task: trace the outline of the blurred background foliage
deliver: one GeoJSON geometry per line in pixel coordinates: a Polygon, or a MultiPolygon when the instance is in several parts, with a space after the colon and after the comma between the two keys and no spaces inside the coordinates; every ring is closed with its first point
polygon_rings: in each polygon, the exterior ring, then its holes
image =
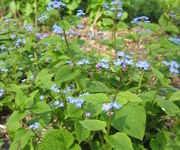
{"type": "MultiPolygon", "coordinates": [[[[171,14],[175,14],[175,16],[173,20],[173,22],[176,26],[180,26],[180,0],[122,0],[123,2],[123,7],[124,11],[128,14],[126,18],[125,22],[129,22],[132,18],[144,15],[150,17],[151,22],[153,22],[158,23],[160,20],[168,18],[166,16],[170,15],[171,14]]],[[[24,21],[30,23],[34,22],[35,14],[35,0],[1,0],[0,3],[0,12],[1,20],[4,16],[9,17],[20,18],[24,21]]],[[[90,19],[89,20],[92,24],[97,15],[103,8],[104,1],[105,2],[112,1],[110,0],[63,0],[67,5],[68,11],[65,12],[70,15],[76,12],[75,10],[80,9],[82,9],[88,13],[90,19]]],[[[38,16],[46,11],[46,7],[50,1],[51,0],[37,0],[38,10],[38,16]]]]}

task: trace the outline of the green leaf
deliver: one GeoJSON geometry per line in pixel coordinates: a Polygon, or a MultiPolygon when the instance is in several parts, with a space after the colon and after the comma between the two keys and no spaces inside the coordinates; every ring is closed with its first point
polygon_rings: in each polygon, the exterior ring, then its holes
{"type": "Polygon", "coordinates": [[[6,124],[6,125],[8,129],[8,131],[13,132],[14,132],[20,128],[20,121],[27,115],[24,113],[22,113],[18,111],[14,111],[9,118],[6,124]]]}
{"type": "Polygon", "coordinates": [[[83,99],[88,103],[95,104],[95,105],[107,102],[108,100],[108,96],[107,98],[106,94],[102,93],[98,93],[96,94],[89,94],[85,96],[82,96],[82,100],[83,99]]]}
{"type": "Polygon", "coordinates": [[[40,144],[38,150],[62,150],[60,149],[64,150],[70,148],[74,141],[74,139],[70,132],[64,130],[52,129],[53,130],[49,130],[46,134],[44,138],[40,144]]]}
{"type": "Polygon", "coordinates": [[[103,18],[103,25],[106,26],[112,26],[114,23],[112,19],[107,18],[103,18]]]}
{"type": "Polygon", "coordinates": [[[33,107],[32,110],[33,113],[38,114],[48,112],[52,110],[50,109],[49,105],[47,105],[45,101],[41,101],[39,102],[38,102],[31,107],[33,107]]]}
{"type": "Polygon", "coordinates": [[[8,87],[8,91],[13,92],[17,93],[16,94],[15,100],[15,104],[22,110],[23,110],[27,99],[26,95],[25,95],[20,87],[14,84],[11,84],[9,88],[8,87]]]}
{"type": "Polygon", "coordinates": [[[80,145],[76,144],[71,148],[68,150],[81,150],[81,149],[80,145]]]}
{"type": "Polygon", "coordinates": [[[33,10],[30,3],[26,3],[25,15],[28,17],[33,11],[33,10]]]}
{"type": "Polygon", "coordinates": [[[157,97],[157,102],[158,104],[164,112],[167,112],[165,113],[171,116],[174,116],[179,113],[179,109],[177,105],[174,104],[174,103],[164,99],[160,97],[157,97]]]}
{"type": "Polygon", "coordinates": [[[66,31],[69,32],[69,28],[70,26],[69,22],[65,20],[61,20],[60,23],[61,27],[66,31]]]}
{"type": "Polygon", "coordinates": [[[16,10],[16,6],[15,1],[11,1],[10,5],[9,3],[10,12],[13,14],[14,14],[16,10]]]}
{"type": "Polygon", "coordinates": [[[145,127],[146,123],[146,114],[143,106],[140,105],[136,103],[127,103],[127,104],[123,106],[121,110],[116,111],[114,116],[112,120],[112,124],[114,128],[115,128],[119,131],[127,134],[140,140],[142,140],[144,136],[145,127]]]}
{"type": "Polygon", "coordinates": [[[127,135],[123,133],[117,132],[116,134],[109,136],[111,137],[106,137],[106,141],[107,141],[109,145],[111,145],[112,148],[116,150],[133,150],[133,146],[132,145],[131,140],[127,135]]]}
{"type": "Polygon", "coordinates": [[[10,146],[10,150],[14,150],[19,148],[20,146],[22,150],[23,148],[24,150],[24,147],[28,144],[31,137],[35,135],[34,134],[32,131],[23,129],[20,129],[16,132],[15,137],[13,141],[10,146]]]}
{"type": "Polygon", "coordinates": [[[132,93],[128,91],[124,91],[126,92],[119,92],[117,95],[116,100],[119,104],[123,105],[127,103],[128,102],[142,102],[141,98],[140,98],[135,94],[132,93]]]}
{"type": "Polygon", "coordinates": [[[156,69],[152,67],[151,68],[153,73],[160,81],[162,85],[167,87],[170,82],[170,80],[166,79],[165,78],[163,74],[159,71],[156,69]]]}
{"type": "Polygon", "coordinates": [[[88,91],[88,92],[95,93],[108,93],[110,91],[108,87],[103,83],[99,81],[88,81],[86,85],[86,87],[88,91]]]}
{"type": "Polygon", "coordinates": [[[168,99],[173,102],[176,101],[180,101],[180,90],[177,91],[168,99]]]}
{"type": "Polygon", "coordinates": [[[105,133],[106,122],[98,120],[90,119],[86,119],[88,120],[80,121],[79,122],[82,126],[90,131],[104,131],[105,133]]]}
{"type": "Polygon", "coordinates": [[[65,113],[65,119],[70,118],[78,118],[82,117],[83,113],[84,113],[82,109],[77,109],[75,105],[71,104],[67,104],[67,109],[65,113]]]}
{"type": "Polygon", "coordinates": [[[80,71],[81,70],[77,70],[73,71],[73,70],[69,65],[65,65],[61,67],[56,71],[55,80],[58,84],[61,84],[62,82],[69,81],[75,79],[78,75],[79,77],[80,71]]]}
{"type": "Polygon", "coordinates": [[[83,140],[85,140],[89,137],[90,133],[90,131],[83,127],[80,123],[76,121],[74,124],[74,125],[76,136],[80,144],[83,140]]]}
{"type": "Polygon", "coordinates": [[[40,88],[50,89],[53,84],[53,82],[51,80],[53,76],[53,74],[49,74],[49,70],[48,69],[44,69],[40,71],[37,76],[35,82],[36,85],[42,87],[40,88]]]}

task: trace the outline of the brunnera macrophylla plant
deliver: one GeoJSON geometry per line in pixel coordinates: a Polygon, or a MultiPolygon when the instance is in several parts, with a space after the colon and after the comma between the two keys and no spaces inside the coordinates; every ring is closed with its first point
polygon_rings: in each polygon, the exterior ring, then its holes
{"type": "MultiPolygon", "coordinates": [[[[93,52],[88,54],[82,51],[84,44],[78,37],[83,26],[79,20],[86,15],[83,10],[78,9],[75,16],[67,16],[63,15],[67,9],[67,5],[62,1],[54,0],[49,3],[46,10],[38,19],[40,25],[44,22],[48,22],[49,14],[54,11],[59,15],[59,20],[50,23],[53,24],[47,32],[37,32],[32,25],[26,24],[18,30],[13,31],[18,27],[12,20],[5,20],[4,26],[14,28],[4,28],[8,40],[4,40],[0,48],[0,67],[1,71],[0,82],[0,108],[3,109],[3,106],[7,106],[13,111],[6,124],[8,133],[11,141],[10,150],[19,149],[49,149],[53,150],[74,149],[103,149],[107,150],[116,149],[130,150],[143,148],[162,149],[168,147],[172,148],[178,145],[177,131],[172,129],[163,122],[170,118],[175,122],[174,129],[178,128],[179,100],[179,91],[171,86],[169,77],[173,74],[178,74],[179,64],[173,60],[169,61],[165,60],[161,63],[156,65],[152,62],[145,60],[136,60],[134,55],[124,53],[123,51],[117,51],[115,57],[104,56],[93,52]],[[164,70],[168,69],[167,75],[165,75],[155,67],[159,65],[161,67],[165,65],[164,70]],[[68,20],[75,17],[77,24],[68,20]],[[171,138],[172,133],[175,137],[171,138]]],[[[110,3],[103,6],[115,16],[113,24],[115,28],[113,31],[113,42],[116,40],[117,22],[122,15],[122,2],[114,0],[110,3]]],[[[135,18],[133,22],[146,21],[146,17],[135,18]]]]}

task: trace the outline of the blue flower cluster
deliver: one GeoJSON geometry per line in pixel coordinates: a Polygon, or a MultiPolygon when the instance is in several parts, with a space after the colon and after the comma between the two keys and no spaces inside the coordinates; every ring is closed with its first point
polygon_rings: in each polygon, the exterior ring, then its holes
{"type": "Polygon", "coordinates": [[[86,14],[82,11],[84,10],[77,10],[77,12],[76,16],[85,16],[86,14]]]}
{"type": "Polygon", "coordinates": [[[141,16],[141,17],[134,18],[134,19],[130,22],[134,24],[145,23],[150,23],[149,17],[145,16],[141,16]]]}
{"type": "Polygon", "coordinates": [[[11,40],[14,40],[16,38],[16,34],[15,36],[14,34],[10,36],[11,40]]]}
{"type": "Polygon", "coordinates": [[[62,7],[67,7],[65,6],[67,5],[62,2],[58,0],[53,0],[55,1],[52,1],[49,3],[47,8],[45,9],[48,11],[50,11],[52,9],[60,9],[62,7]]]}
{"type": "Polygon", "coordinates": [[[79,29],[84,29],[86,27],[82,24],[78,24],[77,27],[79,29]]]}
{"type": "Polygon", "coordinates": [[[0,99],[4,94],[4,89],[0,89],[0,99]]]}
{"type": "Polygon", "coordinates": [[[52,28],[53,32],[57,34],[62,34],[63,32],[63,31],[62,27],[58,26],[59,25],[54,25],[52,28]]]}
{"type": "Polygon", "coordinates": [[[66,94],[67,92],[71,92],[74,88],[75,87],[74,84],[72,84],[68,86],[66,90],[65,88],[63,91],[63,94],[66,94]]]}
{"type": "Polygon", "coordinates": [[[5,44],[4,46],[3,44],[0,48],[1,50],[5,50],[6,48],[5,44]]]}
{"type": "Polygon", "coordinates": [[[40,100],[44,100],[44,95],[40,95],[39,99],[40,97],[40,100]]]}
{"type": "Polygon", "coordinates": [[[27,32],[32,32],[32,26],[30,25],[25,25],[24,28],[27,32]]]}
{"type": "Polygon", "coordinates": [[[37,130],[40,124],[38,123],[40,122],[35,122],[35,123],[30,125],[29,128],[34,130],[35,132],[37,130]]]}
{"type": "Polygon", "coordinates": [[[26,44],[26,40],[24,39],[19,38],[15,43],[15,47],[18,48],[22,47],[20,46],[24,44],[25,45],[26,44]]]}
{"type": "Polygon", "coordinates": [[[45,33],[43,34],[37,33],[36,36],[38,38],[41,40],[45,38],[49,37],[49,33],[45,33]]]}
{"type": "Polygon", "coordinates": [[[78,65],[89,65],[90,63],[90,61],[84,58],[84,59],[81,60],[76,63],[78,65]]]}
{"type": "Polygon", "coordinates": [[[102,107],[102,110],[107,112],[111,109],[116,109],[117,110],[121,108],[121,105],[119,104],[115,101],[114,102],[108,103],[104,103],[102,107]]]}
{"type": "Polygon", "coordinates": [[[38,19],[39,22],[45,21],[47,18],[48,17],[44,14],[41,14],[41,15],[38,19]]]}
{"type": "Polygon", "coordinates": [[[76,106],[76,108],[81,108],[84,102],[85,101],[80,98],[75,98],[71,96],[70,96],[68,97],[67,98],[67,102],[69,102],[71,104],[75,104],[76,106]]]}
{"type": "Polygon", "coordinates": [[[99,69],[103,68],[104,69],[109,69],[109,60],[107,59],[103,59],[105,58],[101,59],[99,63],[96,64],[96,68],[99,69]]]}
{"type": "Polygon", "coordinates": [[[176,38],[170,37],[169,40],[174,43],[180,45],[180,38],[176,38]]]}
{"type": "Polygon", "coordinates": [[[52,91],[56,93],[59,93],[60,91],[60,90],[55,83],[51,88],[52,91]]]}
{"type": "Polygon", "coordinates": [[[110,4],[110,6],[108,3],[104,3],[104,7],[109,15],[109,13],[112,13],[116,15],[115,17],[118,19],[120,19],[123,14],[122,3],[118,0],[113,0],[110,4]]]}
{"type": "Polygon", "coordinates": [[[150,66],[149,63],[148,63],[145,61],[140,61],[136,63],[136,67],[141,69],[148,70],[150,66]]]}
{"type": "Polygon", "coordinates": [[[179,72],[179,65],[176,61],[166,62],[168,61],[164,61],[161,63],[169,67],[169,70],[171,74],[178,74],[179,72]]]}
{"type": "Polygon", "coordinates": [[[124,64],[127,65],[134,65],[134,62],[131,56],[129,55],[127,55],[123,52],[118,52],[117,54],[118,58],[114,63],[115,66],[123,66],[124,64]]]}
{"type": "Polygon", "coordinates": [[[64,103],[57,100],[56,99],[55,104],[56,106],[61,108],[64,107],[64,103]]]}

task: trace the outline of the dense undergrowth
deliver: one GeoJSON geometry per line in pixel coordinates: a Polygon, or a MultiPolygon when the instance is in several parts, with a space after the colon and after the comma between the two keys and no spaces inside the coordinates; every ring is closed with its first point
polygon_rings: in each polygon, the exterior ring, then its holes
{"type": "Polygon", "coordinates": [[[0,37],[0,109],[1,113],[0,128],[3,132],[0,135],[0,145],[2,149],[19,150],[32,150],[36,149],[43,150],[77,150],[82,149],[86,150],[90,149],[95,150],[144,150],[148,149],[157,150],[180,150],[180,113],[179,108],[180,104],[179,77],[180,39],[178,37],[179,33],[178,8],[179,1],[173,1],[173,5],[170,1],[163,2],[161,1],[156,1],[154,9],[145,11],[146,5],[149,9],[151,3],[144,5],[138,1],[137,9],[131,0],[127,2],[113,1],[97,1],[92,0],[87,4],[79,0],[50,1],[33,1],[26,4],[20,1],[10,1],[6,4],[4,0],[0,5],[5,7],[0,10],[8,13],[1,16],[0,37]],[[91,47],[91,41],[100,43],[100,45],[108,47],[106,52],[99,51],[99,48],[88,51],[85,49],[91,47]],[[127,41],[133,43],[133,51],[128,49],[127,41]],[[158,8],[153,15],[151,14],[157,6],[158,8]],[[86,9],[87,14],[79,7],[86,9]],[[121,35],[122,31],[126,31],[126,34],[121,35]],[[143,15],[140,17],[133,18],[138,15],[143,15]],[[88,22],[83,23],[83,20],[88,20],[88,22]],[[87,26],[88,30],[83,30],[87,26]],[[172,83],[175,79],[176,83],[172,83]]]}

